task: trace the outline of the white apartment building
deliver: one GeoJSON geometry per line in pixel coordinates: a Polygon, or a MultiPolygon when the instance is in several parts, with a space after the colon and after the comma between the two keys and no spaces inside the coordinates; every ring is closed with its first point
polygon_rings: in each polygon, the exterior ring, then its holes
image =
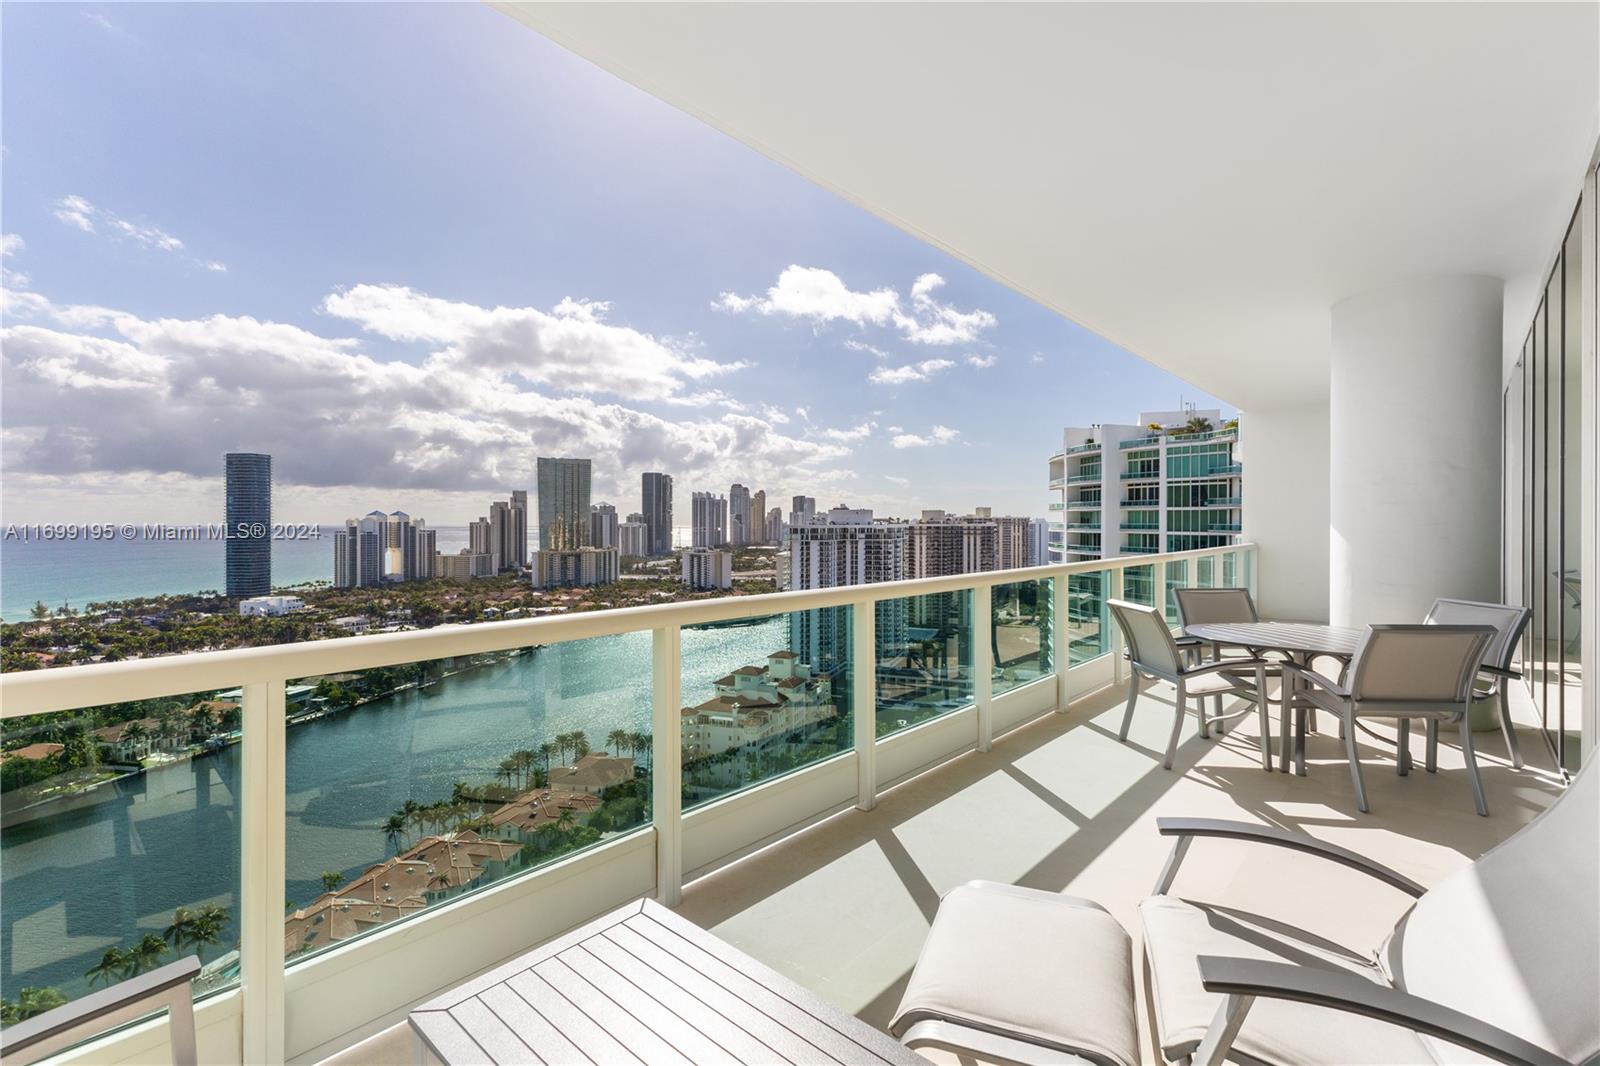
{"type": "Polygon", "coordinates": [[[997,523],[985,514],[970,516],[954,516],[940,510],[924,510],[918,520],[910,523],[908,547],[908,576],[912,579],[997,570],[997,523]]]}
{"type": "Polygon", "coordinates": [[[493,576],[495,572],[492,563],[492,556],[487,553],[474,553],[468,549],[464,549],[454,554],[435,553],[434,575],[445,580],[460,581],[493,576]]]}
{"type": "Polygon", "coordinates": [[[583,547],[569,550],[541,550],[534,553],[531,581],[534,587],[546,589],[565,587],[602,585],[617,582],[619,573],[619,551],[611,548],[606,549],[583,547]]]}
{"type": "Polygon", "coordinates": [[[601,548],[618,547],[618,529],[619,521],[615,506],[606,502],[600,502],[591,506],[590,517],[590,546],[601,548]]]}
{"type": "Polygon", "coordinates": [[[1072,562],[1126,555],[1201,549],[1238,543],[1241,529],[1242,487],[1238,419],[1223,420],[1220,410],[1191,410],[1142,412],[1138,424],[1108,424],[1064,429],[1062,450],[1049,459],[1049,487],[1057,496],[1050,506],[1053,516],[1046,562],[1072,562]]]}
{"type": "Polygon", "coordinates": [[[733,575],[733,553],[727,549],[689,548],[681,552],[681,579],[688,588],[699,590],[731,588],[733,575]]]}
{"type": "Polygon", "coordinates": [[[239,603],[239,616],[244,617],[278,617],[304,608],[305,604],[302,598],[294,596],[276,595],[249,597],[239,603]]]}
{"type": "Polygon", "coordinates": [[[728,544],[728,522],[729,506],[726,498],[707,492],[694,492],[692,496],[692,547],[699,548],[721,547],[728,544]]]}
{"type": "Polygon", "coordinates": [[[733,483],[728,496],[728,520],[727,524],[729,543],[735,546],[742,547],[753,543],[752,536],[752,497],[749,488],[739,483],[733,483]]]}
{"type": "Polygon", "coordinates": [[[832,684],[827,677],[819,676],[792,651],[779,651],[769,656],[766,667],[743,666],[714,682],[716,696],[696,706],[682,708],[682,750],[684,759],[700,758],[769,741],[809,725],[836,717],[839,712],[832,695],[832,684]]]}
{"type": "Polygon", "coordinates": [[[646,522],[633,520],[635,516],[631,516],[629,521],[619,523],[617,527],[617,547],[621,556],[642,557],[650,555],[649,544],[649,527],[646,522]]]}
{"type": "MultiPolygon", "coordinates": [[[[812,589],[901,580],[909,576],[909,523],[896,520],[875,520],[871,510],[836,507],[821,516],[801,507],[797,496],[795,514],[805,519],[791,526],[788,536],[787,581],[779,580],[781,589],[812,589]]],[[[848,608],[827,608],[790,613],[790,648],[823,673],[833,673],[849,660],[848,608]]],[[[875,610],[878,648],[901,648],[906,642],[906,603],[902,600],[880,602],[875,610]]]]}

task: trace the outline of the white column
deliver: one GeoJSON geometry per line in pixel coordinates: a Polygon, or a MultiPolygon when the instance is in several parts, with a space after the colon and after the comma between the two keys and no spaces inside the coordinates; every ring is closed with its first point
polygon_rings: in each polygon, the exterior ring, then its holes
{"type": "MultiPolygon", "coordinates": [[[[1418,621],[1439,595],[1492,601],[1498,592],[1500,399],[1503,282],[1494,278],[1461,274],[1415,280],[1353,296],[1333,307],[1330,394],[1330,621],[1342,625],[1418,621]]],[[[1271,491],[1272,486],[1252,485],[1252,492],[1271,491]]]]}
{"type": "Polygon", "coordinates": [[[1051,580],[1052,612],[1052,659],[1056,676],[1056,709],[1058,713],[1066,713],[1069,709],[1071,698],[1069,675],[1070,669],[1069,584],[1069,574],[1058,572],[1051,580]]]}
{"type": "Polygon", "coordinates": [[[972,607],[973,675],[977,730],[976,748],[980,753],[992,750],[993,731],[992,708],[993,678],[992,627],[992,587],[983,583],[972,590],[972,607]]]}
{"type": "Polygon", "coordinates": [[[851,609],[852,627],[852,708],[858,783],[857,809],[872,810],[876,801],[876,654],[875,603],[870,598],[853,601],[851,609]]]}
{"type": "Polygon", "coordinates": [[[652,641],[652,820],[657,842],[657,901],[668,907],[676,907],[681,900],[682,875],[681,744],[681,627],[672,625],[654,629],[652,641]]]}
{"type": "Polygon", "coordinates": [[[242,695],[242,779],[239,805],[242,829],[241,970],[243,1060],[247,1063],[283,1063],[285,1056],[284,982],[285,845],[286,837],[286,706],[284,681],[246,683],[242,695]]]}
{"type": "Polygon", "coordinates": [[[1328,621],[1329,526],[1329,408],[1326,402],[1246,411],[1242,420],[1238,454],[1242,464],[1242,540],[1261,546],[1251,575],[1260,587],[1252,590],[1263,618],[1324,622],[1328,621]]]}

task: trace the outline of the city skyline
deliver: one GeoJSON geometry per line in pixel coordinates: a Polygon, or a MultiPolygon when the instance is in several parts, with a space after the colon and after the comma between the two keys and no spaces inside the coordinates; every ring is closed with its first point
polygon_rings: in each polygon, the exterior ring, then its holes
{"type": "Polygon", "coordinates": [[[643,471],[669,471],[683,489],[743,483],[908,514],[926,504],[1040,514],[1036,460],[1061,424],[1168,395],[1216,406],[1198,391],[542,40],[508,37],[498,12],[392,11],[379,46],[361,9],[218,9],[195,21],[155,8],[8,10],[5,68],[37,89],[41,105],[8,116],[5,192],[5,507],[19,522],[101,518],[198,522],[212,513],[217,477],[206,456],[247,447],[277,455],[275,513],[284,521],[336,520],[373,492],[399,496],[443,526],[471,522],[485,493],[532,482],[536,455],[593,455],[596,499],[629,499],[643,471]],[[422,167],[394,167],[361,126],[329,118],[359,109],[352,85],[395,83],[422,167]],[[263,91],[296,116],[315,98],[318,118],[261,131],[209,122],[210,106],[258,115],[263,91]],[[265,147],[272,158],[320,158],[314,183],[258,157],[265,147]],[[317,41],[287,82],[271,50],[317,41]],[[480,78],[413,78],[415,70],[466,66],[480,78]],[[578,114],[603,115],[617,136],[601,137],[578,114]],[[274,207],[269,214],[235,211],[234,195],[274,207]],[[207,145],[157,158],[154,142],[207,145]],[[196,49],[238,60],[201,65],[196,49]],[[84,133],[68,144],[55,134],[65,125],[84,133]],[[108,172],[103,152],[126,161],[108,172]]]}

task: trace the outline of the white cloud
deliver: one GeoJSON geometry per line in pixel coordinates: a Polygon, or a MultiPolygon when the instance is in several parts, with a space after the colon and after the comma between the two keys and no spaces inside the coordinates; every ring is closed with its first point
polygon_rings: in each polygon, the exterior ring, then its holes
{"type": "Polygon", "coordinates": [[[917,447],[925,447],[954,442],[959,436],[959,431],[940,425],[935,425],[927,435],[904,433],[895,436],[892,441],[893,446],[898,449],[917,447]]]}
{"type": "Polygon", "coordinates": [[[57,201],[54,216],[65,224],[73,226],[85,232],[94,233],[96,228],[92,219],[97,210],[92,204],[83,198],[75,195],[69,195],[57,201]]]}
{"type": "Polygon", "coordinates": [[[810,422],[808,408],[803,406],[796,406],[795,409],[796,415],[804,421],[810,422]]]}
{"type": "MultiPolygon", "coordinates": [[[[130,221],[92,203],[82,196],[67,195],[56,202],[54,216],[63,223],[88,233],[104,232],[118,239],[129,240],[146,247],[168,252],[182,252],[186,247],[182,240],[157,226],[130,221]]],[[[226,265],[216,260],[190,259],[194,264],[211,272],[227,272],[226,265]]]]}
{"type": "Polygon", "coordinates": [[[1030,356],[1030,363],[1036,365],[1042,364],[1045,360],[1043,354],[1036,352],[1030,356]]]}
{"type": "MultiPolygon", "coordinates": [[[[30,282],[27,274],[13,270],[7,266],[0,265],[0,283],[7,288],[26,288],[30,282]]],[[[17,234],[2,234],[0,238],[0,259],[8,258],[17,254],[25,248],[25,241],[17,234]]]]}
{"type": "Polygon", "coordinates": [[[894,368],[882,367],[874,369],[868,376],[869,383],[882,385],[896,385],[930,380],[933,376],[956,365],[952,361],[944,359],[932,359],[894,368]]]}
{"type": "Polygon", "coordinates": [[[104,30],[114,32],[116,28],[108,18],[102,14],[91,12],[84,12],[84,18],[88,21],[104,30]]]}
{"type": "Polygon", "coordinates": [[[533,308],[488,308],[429,296],[402,286],[361,284],[329,296],[322,303],[324,313],[353,321],[365,330],[396,340],[443,345],[431,361],[463,370],[483,370],[515,375],[528,383],[576,393],[603,393],[645,400],[708,404],[728,401],[722,393],[684,393],[685,386],[743,369],[750,364],[739,362],[721,363],[696,354],[680,343],[603,321],[610,304],[565,298],[549,313],[533,308]]]}
{"type": "MultiPolygon", "coordinates": [[[[944,345],[972,342],[983,331],[997,324],[996,316],[985,310],[962,312],[935,299],[934,292],[946,283],[940,275],[929,273],[918,276],[911,285],[908,310],[896,290],[886,287],[863,292],[851,290],[839,276],[828,269],[791,264],[781,272],[776,282],[761,296],[744,296],[724,291],[711,306],[727,312],[785,316],[807,320],[818,326],[841,320],[859,327],[871,326],[893,328],[913,344],[944,345]]],[[[861,349],[882,357],[884,352],[865,344],[861,349]]]]}
{"type": "Polygon", "coordinates": [[[762,416],[777,424],[787,424],[792,421],[790,416],[782,410],[769,404],[761,406],[762,416]]]}
{"type": "Polygon", "coordinates": [[[869,437],[875,428],[875,423],[867,422],[848,429],[829,428],[823,431],[823,435],[832,440],[849,443],[864,440],[869,437]]]}
{"type": "Polygon", "coordinates": [[[905,477],[890,475],[883,475],[884,480],[902,487],[910,487],[911,483],[910,479],[905,477]]]}
{"type": "Polygon", "coordinates": [[[998,357],[992,354],[981,356],[973,355],[969,354],[966,358],[966,362],[973,367],[980,369],[986,369],[994,366],[998,362],[998,357]]]}
{"type": "Polygon", "coordinates": [[[22,251],[25,247],[25,241],[17,234],[2,234],[0,238],[0,257],[7,257],[22,251]]]}
{"type": "Polygon", "coordinates": [[[76,485],[151,483],[151,479],[216,478],[222,452],[245,447],[273,453],[280,484],[312,488],[375,487],[385,493],[489,493],[529,484],[537,455],[576,454],[594,457],[598,492],[625,493],[644,469],[666,469],[693,481],[754,480],[768,484],[823,477],[850,449],[837,442],[784,436],[770,419],[728,411],[669,418],[575,393],[603,379],[625,395],[688,394],[697,377],[735,367],[684,354],[646,335],[599,321],[600,304],[562,316],[524,309],[487,309],[379,287],[360,286],[329,297],[328,304],[373,331],[440,338],[420,363],[370,356],[357,338],[325,335],[284,323],[221,314],[199,319],[149,319],[105,308],[53,304],[38,293],[6,293],[7,315],[18,314],[0,333],[5,392],[0,397],[0,446],[6,477],[58,494],[76,485]]]}
{"type": "Polygon", "coordinates": [[[889,353],[870,344],[854,339],[846,339],[843,344],[847,349],[870,354],[880,359],[889,359],[889,353]]]}

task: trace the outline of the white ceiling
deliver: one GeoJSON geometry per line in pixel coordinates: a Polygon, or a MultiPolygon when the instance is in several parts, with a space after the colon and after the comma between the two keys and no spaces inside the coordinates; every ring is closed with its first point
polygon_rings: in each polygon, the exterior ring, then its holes
{"type": "Polygon", "coordinates": [[[1593,4],[1066,4],[496,4],[542,34],[1149,360],[1248,410],[1316,401],[1326,394],[1330,306],[1346,295],[1419,273],[1480,272],[1507,278],[1512,299],[1528,295],[1558,244],[1600,126],[1600,8],[1593,4]]]}

